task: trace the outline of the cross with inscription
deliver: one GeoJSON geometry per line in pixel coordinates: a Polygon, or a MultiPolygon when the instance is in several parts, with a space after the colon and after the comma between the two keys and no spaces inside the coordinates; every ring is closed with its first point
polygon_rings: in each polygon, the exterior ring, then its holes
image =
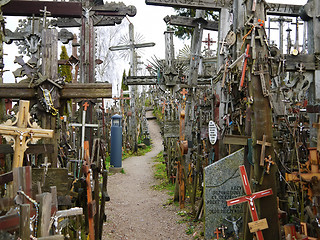
{"type": "Polygon", "coordinates": [[[27,144],[30,142],[34,144],[41,138],[53,138],[53,130],[42,129],[38,126],[36,122],[30,123],[30,117],[29,108],[30,102],[28,101],[20,100],[19,105],[19,111],[17,114],[16,119],[13,123],[10,119],[3,124],[0,124],[0,134],[3,135],[8,142],[10,141],[14,142],[12,146],[14,150],[13,164],[13,168],[22,167],[23,163],[24,153],[28,147],[27,144]]]}
{"type": "MultiPolygon", "coordinates": [[[[261,191],[254,193],[251,192],[251,190],[247,174],[244,165],[240,165],[242,166],[239,166],[242,182],[246,195],[241,197],[236,198],[229,200],[227,200],[227,206],[230,206],[245,202],[249,203],[248,204],[252,220],[254,221],[258,221],[259,220],[257,212],[254,201],[256,199],[268,196],[273,194],[272,190],[271,188],[266,190],[261,191]]],[[[261,230],[260,230],[256,232],[257,238],[259,240],[264,240],[263,235],[261,230]]]]}
{"type": "Polygon", "coordinates": [[[260,162],[260,166],[262,166],[263,168],[264,164],[265,154],[265,150],[266,146],[271,147],[271,143],[267,142],[267,137],[264,133],[262,141],[261,140],[257,140],[257,142],[255,142],[263,147],[261,147],[260,162]]]}

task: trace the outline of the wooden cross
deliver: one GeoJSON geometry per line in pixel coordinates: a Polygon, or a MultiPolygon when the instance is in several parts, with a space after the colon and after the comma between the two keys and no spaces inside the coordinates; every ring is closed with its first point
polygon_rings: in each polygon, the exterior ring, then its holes
{"type": "Polygon", "coordinates": [[[263,67],[260,63],[259,66],[259,71],[254,71],[254,75],[259,75],[260,77],[261,86],[263,95],[265,97],[269,95],[269,90],[268,92],[266,82],[265,80],[265,76],[263,75],[268,74],[269,74],[269,71],[265,71],[264,72],[263,67]]]}
{"type": "Polygon", "coordinates": [[[162,114],[164,114],[165,108],[165,107],[167,104],[165,100],[161,103],[163,105],[162,110],[162,114]]]}
{"type": "Polygon", "coordinates": [[[220,232],[218,228],[217,227],[214,233],[216,234],[216,239],[219,239],[219,233],[221,233],[221,230],[220,232]]]}
{"type": "Polygon", "coordinates": [[[208,45],[208,50],[210,50],[210,46],[214,43],[216,43],[216,41],[213,41],[211,37],[210,39],[210,33],[208,33],[208,39],[207,37],[205,41],[201,41],[205,43],[206,43],[207,47],[208,45]]]}
{"type": "Polygon", "coordinates": [[[10,119],[3,124],[0,124],[0,134],[4,136],[7,141],[14,141],[12,146],[14,150],[13,164],[13,168],[22,167],[23,163],[24,153],[28,147],[27,144],[30,142],[34,144],[41,138],[53,138],[53,130],[42,129],[38,126],[36,122],[30,123],[30,117],[29,108],[30,102],[28,101],[20,100],[19,105],[19,111],[17,114],[16,119],[13,123],[10,119]]]}
{"type": "Polygon", "coordinates": [[[47,26],[46,23],[48,14],[50,17],[51,13],[50,11],[47,11],[47,6],[44,6],[44,8],[42,11],[40,8],[40,12],[43,13],[43,28],[44,30],[47,26]]]}
{"type": "MultiPolygon", "coordinates": [[[[250,214],[253,221],[257,221],[259,220],[254,201],[256,199],[268,196],[273,194],[272,190],[271,188],[266,190],[261,191],[254,193],[251,192],[250,184],[248,178],[244,165],[240,165],[242,166],[239,166],[242,182],[246,195],[241,197],[236,198],[229,200],[227,200],[227,206],[230,206],[245,202],[247,202],[249,207],[250,214]]],[[[261,230],[260,230],[256,232],[257,238],[258,240],[262,240],[264,239],[261,230]]]]}
{"type": "Polygon", "coordinates": [[[260,162],[260,166],[262,166],[263,168],[264,164],[265,154],[265,150],[266,146],[271,147],[271,143],[267,142],[267,137],[264,133],[262,141],[261,140],[257,140],[257,142],[255,142],[263,147],[261,147],[260,162]]]}

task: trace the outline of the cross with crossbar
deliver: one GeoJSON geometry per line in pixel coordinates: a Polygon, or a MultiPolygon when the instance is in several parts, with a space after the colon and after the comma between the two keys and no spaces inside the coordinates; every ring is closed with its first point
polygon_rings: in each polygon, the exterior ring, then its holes
{"type": "MultiPolygon", "coordinates": [[[[230,206],[245,202],[249,203],[248,204],[252,220],[254,221],[258,221],[259,220],[257,212],[254,201],[256,199],[268,196],[273,194],[272,190],[271,188],[266,190],[261,191],[254,193],[252,193],[249,182],[248,178],[244,165],[240,165],[242,166],[239,166],[242,183],[246,194],[246,196],[244,196],[236,198],[229,200],[227,200],[227,206],[230,206]]],[[[257,238],[259,240],[264,240],[263,235],[261,230],[260,230],[256,232],[257,238]]]]}

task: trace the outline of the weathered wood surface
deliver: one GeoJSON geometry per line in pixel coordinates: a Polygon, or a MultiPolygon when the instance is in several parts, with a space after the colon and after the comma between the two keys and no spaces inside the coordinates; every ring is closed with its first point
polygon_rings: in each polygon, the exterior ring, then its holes
{"type": "Polygon", "coordinates": [[[193,8],[207,10],[214,10],[218,11],[222,8],[229,8],[233,1],[229,0],[188,0],[190,1],[182,0],[147,0],[144,2],[148,5],[166,6],[171,7],[176,7],[193,8]]]}
{"type": "Polygon", "coordinates": [[[82,208],[77,207],[73,208],[65,210],[61,210],[56,212],[56,217],[58,217],[58,218],[71,216],[82,215],[83,213],[83,208],[82,208]]]}
{"type": "MultiPolygon", "coordinates": [[[[25,152],[27,154],[36,154],[49,153],[53,153],[53,145],[51,144],[30,144],[25,152]]],[[[14,152],[10,144],[1,144],[0,147],[0,154],[10,154],[14,153],[14,152]]],[[[1,178],[1,175],[0,177],[1,178]]],[[[1,183],[1,180],[0,181],[1,183]]]]}
{"type": "Polygon", "coordinates": [[[51,214],[50,208],[51,210],[52,197],[51,193],[44,193],[36,196],[37,200],[39,203],[39,209],[38,236],[42,237],[46,237],[49,236],[49,230],[51,214]]]}
{"type": "MultiPolygon", "coordinates": [[[[187,17],[171,15],[172,16],[166,16],[164,19],[165,22],[169,24],[174,25],[188,27],[192,27],[194,28],[198,26],[196,18],[187,17]]],[[[218,27],[219,23],[218,21],[210,21],[206,20],[206,23],[203,24],[203,28],[207,30],[218,31],[218,27]]]]}
{"type": "Polygon", "coordinates": [[[268,3],[267,15],[288,16],[294,17],[298,17],[299,15],[299,11],[302,6],[302,5],[283,4],[277,3],[268,3]]]}
{"type": "Polygon", "coordinates": [[[26,240],[30,239],[30,205],[28,204],[23,204],[21,205],[20,206],[20,217],[19,236],[22,240],[26,240]]]}
{"type": "MultiPolygon", "coordinates": [[[[61,91],[61,99],[66,99],[87,98],[112,98],[112,84],[108,83],[67,83],[61,91]]],[[[35,96],[35,92],[36,92],[34,88],[29,88],[29,83],[24,83],[14,84],[8,83],[10,84],[0,84],[0,98],[10,98],[15,99],[19,98],[24,99],[33,99],[35,96]]]]}
{"type": "MultiPolygon", "coordinates": [[[[0,185],[2,185],[10,182],[13,181],[13,172],[11,171],[12,172],[5,173],[1,175],[0,176],[0,185]]],[[[10,148],[12,149],[11,146],[10,148]]]]}
{"type": "Polygon", "coordinates": [[[46,7],[49,12],[50,10],[50,17],[82,17],[82,6],[81,2],[65,2],[61,1],[57,2],[51,1],[41,1],[19,0],[10,1],[10,2],[2,7],[3,15],[10,16],[33,16],[33,15],[38,17],[44,14],[38,10],[43,9],[46,7]]]}
{"type": "Polygon", "coordinates": [[[223,144],[241,145],[245,146],[249,143],[246,142],[248,142],[248,138],[251,138],[247,136],[237,135],[225,135],[223,139],[223,144]]]}
{"type": "Polygon", "coordinates": [[[304,68],[303,67],[303,71],[314,71],[316,68],[316,59],[314,55],[312,54],[300,54],[296,56],[290,54],[286,54],[285,57],[285,67],[286,71],[295,71],[299,70],[297,64],[302,63],[304,68]]]}
{"type": "Polygon", "coordinates": [[[33,189],[37,189],[37,182],[41,182],[42,184],[42,191],[44,192],[48,192],[50,191],[50,187],[55,186],[57,186],[57,195],[60,196],[69,195],[69,192],[71,188],[72,179],[68,179],[68,169],[64,168],[48,168],[47,171],[43,168],[35,168],[33,169],[32,170],[32,187],[33,189]]]}

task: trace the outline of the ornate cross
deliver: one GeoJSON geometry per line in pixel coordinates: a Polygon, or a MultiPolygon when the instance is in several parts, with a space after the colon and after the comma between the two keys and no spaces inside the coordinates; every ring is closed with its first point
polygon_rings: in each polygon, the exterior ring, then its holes
{"type": "Polygon", "coordinates": [[[217,229],[221,230],[222,236],[224,239],[225,237],[225,231],[227,228],[228,227],[223,225],[217,229]]]}
{"type": "MultiPolygon", "coordinates": [[[[246,195],[241,197],[236,198],[229,200],[227,200],[227,206],[230,206],[245,202],[249,203],[248,204],[251,215],[251,217],[253,221],[257,221],[259,220],[254,201],[256,199],[268,196],[273,194],[272,190],[271,188],[266,190],[261,191],[254,193],[252,193],[246,171],[244,165],[240,165],[242,166],[239,166],[241,177],[242,182],[246,195]]],[[[257,238],[258,240],[262,240],[264,239],[261,230],[260,230],[256,232],[257,238]]]]}
{"type": "Polygon", "coordinates": [[[20,100],[19,105],[19,111],[16,116],[16,120],[13,122],[9,118],[4,124],[0,124],[0,134],[9,142],[13,142],[12,146],[14,150],[13,164],[13,168],[22,167],[23,163],[24,153],[28,147],[27,145],[30,141],[34,145],[40,138],[52,138],[54,130],[41,129],[35,121],[31,125],[30,118],[29,108],[30,102],[28,101],[20,100]]]}

